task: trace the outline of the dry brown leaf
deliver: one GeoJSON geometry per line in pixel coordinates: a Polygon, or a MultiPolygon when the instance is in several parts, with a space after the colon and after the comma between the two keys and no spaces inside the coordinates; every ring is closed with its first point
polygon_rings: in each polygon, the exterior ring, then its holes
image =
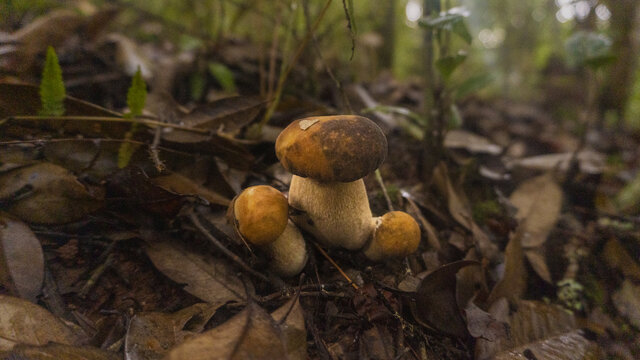
{"type": "Polygon", "coordinates": [[[558,306],[532,301],[518,301],[514,303],[515,312],[508,314],[508,307],[502,306],[500,302],[496,302],[497,306],[490,310],[491,315],[499,319],[507,319],[510,327],[509,336],[500,337],[492,341],[485,339],[478,339],[475,350],[477,359],[531,359],[548,360],[599,359],[599,350],[596,344],[588,340],[577,327],[575,318],[570,312],[558,306]]]}
{"type": "Polygon", "coordinates": [[[490,306],[497,300],[504,297],[511,301],[515,301],[521,298],[525,292],[527,284],[527,273],[524,262],[524,255],[521,243],[522,232],[519,231],[512,235],[505,250],[505,262],[504,273],[502,277],[494,287],[491,292],[487,301],[490,306]]]}
{"type": "Polygon", "coordinates": [[[16,344],[37,345],[45,345],[50,342],[54,342],[62,344],[78,346],[86,341],[86,337],[75,327],[66,323],[43,308],[32,303],[26,300],[4,295],[0,295],[0,350],[11,350],[16,344]]]}
{"type": "Polygon", "coordinates": [[[29,70],[37,59],[39,54],[44,53],[48,46],[59,47],[68,39],[83,25],[84,19],[74,11],[66,10],[54,10],[45,15],[40,17],[25,26],[14,33],[13,37],[18,43],[18,45],[13,53],[1,63],[2,67],[12,71],[21,72],[29,70]]]}
{"type": "Polygon", "coordinates": [[[501,146],[491,143],[487,138],[467,131],[453,129],[455,130],[449,130],[446,135],[444,141],[444,146],[448,148],[458,149],[459,148],[465,149],[471,153],[482,153],[494,155],[500,154],[503,151],[501,146]]]}
{"type": "Polygon", "coordinates": [[[467,334],[466,326],[456,299],[456,273],[461,269],[467,266],[476,266],[480,265],[477,261],[463,260],[444,265],[428,274],[422,280],[416,292],[415,301],[411,303],[411,310],[416,320],[423,325],[443,332],[452,335],[464,338],[467,334]]]}
{"type": "Polygon", "coordinates": [[[545,242],[549,233],[555,225],[559,217],[563,199],[563,191],[554,179],[552,174],[548,173],[528,180],[521,184],[511,195],[509,199],[512,204],[518,208],[516,219],[520,221],[523,228],[522,246],[528,248],[540,246],[545,242]]]}
{"type": "Polygon", "coordinates": [[[206,200],[210,203],[225,206],[229,206],[230,200],[214,191],[196,183],[190,179],[178,173],[172,173],[170,174],[157,177],[150,179],[151,182],[164,189],[181,195],[191,195],[198,196],[206,200]]]}
{"type": "Polygon", "coordinates": [[[220,258],[216,258],[205,252],[198,252],[188,249],[184,246],[175,242],[165,241],[150,243],[145,246],[145,250],[155,267],[168,277],[179,284],[185,284],[184,290],[197,297],[212,304],[226,303],[232,301],[245,302],[245,290],[240,279],[236,274],[236,271],[229,262],[220,258]]]}
{"type": "Polygon", "coordinates": [[[304,316],[304,312],[302,307],[298,301],[291,300],[270,314],[280,326],[285,340],[285,347],[289,360],[300,360],[307,359],[307,335],[304,316]],[[286,317],[283,323],[284,316],[286,317]]]}
{"type": "Polygon", "coordinates": [[[40,293],[44,278],[44,257],[41,245],[39,241],[27,225],[0,212],[0,283],[17,296],[35,303],[37,297],[40,293]]]}
{"type": "Polygon", "coordinates": [[[274,359],[289,359],[286,347],[286,341],[281,328],[270,315],[256,304],[251,301],[244,310],[223,324],[200,335],[196,336],[173,348],[165,358],[167,360],[179,360],[188,359],[192,360],[241,359],[267,360],[274,359]]]}
{"type": "Polygon", "coordinates": [[[477,338],[484,339],[488,341],[496,341],[496,340],[508,337],[509,329],[509,325],[506,323],[497,319],[489,313],[481,309],[471,301],[470,301],[464,310],[466,317],[467,329],[472,337],[477,338]]]}
{"type": "Polygon", "coordinates": [[[634,284],[629,280],[624,280],[619,290],[616,291],[612,296],[612,300],[618,312],[634,326],[640,329],[640,286],[634,284]]]}
{"type": "Polygon", "coordinates": [[[473,221],[471,206],[460,186],[454,186],[449,176],[445,162],[441,162],[434,170],[433,175],[433,180],[436,187],[443,196],[447,199],[449,211],[452,217],[461,225],[471,232],[481,254],[489,260],[494,261],[500,257],[500,253],[496,244],[492,242],[484,231],[473,221]]]}
{"type": "Polygon", "coordinates": [[[239,130],[253,121],[264,106],[265,101],[259,97],[249,96],[233,96],[214,101],[203,106],[197,108],[188,114],[182,117],[182,121],[186,126],[211,130],[218,131],[232,135],[236,135],[239,130]]]}
{"type": "Polygon", "coordinates": [[[142,312],[135,315],[130,321],[125,340],[125,355],[128,360],[148,360],[161,359],[174,346],[181,343],[187,338],[201,332],[206,324],[222,304],[196,304],[172,314],[156,312],[142,312]]]}
{"type": "Polygon", "coordinates": [[[100,208],[103,204],[104,190],[98,187],[88,187],[79,182],[71,172],[59,166],[48,163],[40,163],[30,166],[22,167],[0,175],[0,199],[9,199],[20,190],[27,188],[31,189],[25,196],[11,202],[7,209],[9,213],[27,222],[47,224],[60,224],[75,221],[100,208]]]}
{"type": "Polygon", "coordinates": [[[603,256],[605,260],[610,267],[619,271],[625,276],[640,282],[640,266],[631,256],[628,252],[616,238],[611,238],[605,245],[603,251],[603,256]]]}
{"type": "MultiPolygon", "coordinates": [[[[520,168],[539,171],[548,171],[557,170],[565,172],[568,170],[571,160],[574,156],[574,152],[566,152],[568,153],[550,154],[542,155],[512,160],[507,162],[507,166],[513,168],[520,168]]],[[[601,174],[604,170],[606,166],[606,159],[603,154],[590,150],[584,150],[578,153],[577,158],[581,172],[587,174],[601,174]]]]}
{"type": "Polygon", "coordinates": [[[31,346],[21,345],[15,346],[9,354],[5,355],[9,359],[34,360],[49,360],[53,359],[60,360],[117,360],[121,358],[116,353],[96,348],[75,346],[53,343],[43,346],[31,346]]]}
{"type": "Polygon", "coordinates": [[[546,258],[539,247],[535,249],[528,249],[524,250],[524,254],[527,260],[534,270],[538,276],[548,283],[552,285],[553,281],[551,277],[551,273],[547,265],[546,258]]]}

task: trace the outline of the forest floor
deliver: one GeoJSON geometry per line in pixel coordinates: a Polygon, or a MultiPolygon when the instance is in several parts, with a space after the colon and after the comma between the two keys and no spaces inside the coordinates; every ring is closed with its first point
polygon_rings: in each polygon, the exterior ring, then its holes
{"type": "Polygon", "coordinates": [[[589,126],[582,137],[578,121],[560,121],[556,109],[571,105],[563,89],[548,88],[542,100],[527,102],[472,96],[458,104],[463,124],[446,132],[442,155],[435,159],[409,130],[410,118],[375,107],[382,104],[419,112],[424,95],[419,82],[399,82],[384,72],[371,82],[344,84],[340,90],[324,71],[293,66],[281,100],[267,123],[261,122],[273,102],[265,101],[263,64],[255,44],[237,40],[222,40],[206,51],[179,51],[159,43],[140,44],[122,34],[105,34],[102,28],[115,15],[106,11],[91,18],[55,11],[4,36],[0,45],[7,49],[0,57],[0,349],[2,359],[206,359],[210,358],[299,359],[635,359],[640,357],[640,221],[638,203],[618,196],[640,168],[640,136],[620,128],[589,126]],[[364,178],[374,217],[396,209],[414,216],[423,233],[419,250],[405,259],[371,262],[359,252],[323,247],[305,232],[309,261],[300,275],[283,279],[271,273],[266,255],[241,243],[225,217],[229,202],[245,187],[268,184],[287,194],[291,177],[279,163],[274,150],[275,136],[294,119],[349,112],[370,117],[387,135],[388,155],[380,170],[381,180],[372,174],[364,178]],[[38,88],[48,42],[55,44],[68,96],[63,117],[37,116],[42,106],[38,88]],[[127,90],[138,65],[149,89],[143,116],[126,118],[127,90]]]}

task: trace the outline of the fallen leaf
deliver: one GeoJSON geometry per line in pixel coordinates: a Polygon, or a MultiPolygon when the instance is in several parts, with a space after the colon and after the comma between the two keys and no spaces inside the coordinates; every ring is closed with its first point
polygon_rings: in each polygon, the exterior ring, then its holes
{"type": "Polygon", "coordinates": [[[631,256],[622,244],[616,238],[611,238],[604,246],[602,255],[604,259],[610,267],[619,271],[625,276],[640,282],[640,266],[631,256]]]}
{"type": "Polygon", "coordinates": [[[2,66],[6,69],[18,72],[23,72],[29,70],[38,58],[38,55],[44,52],[48,46],[52,46],[56,49],[72,36],[82,25],[84,21],[83,17],[73,11],[67,10],[53,10],[47,14],[36,19],[30,23],[13,33],[12,37],[16,40],[18,44],[14,52],[9,55],[8,59],[4,59],[2,66]]]}
{"type": "Polygon", "coordinates": [[[0,283],[12,292],[17,296],[35,303],[41,291],[44,278],[44,257],[41,245],[39,241],[27,225],[0,212],[0,283]]]}
{"type": "Polygon", "coordinates": [[[563,199],[563,191],[554,179],[552,174],[548,173],[528,180],[521,184],[511,195],[509,200],[518,210],[515,218],[521,222],[520,227],[523,227],[522,240],[522,246],[528,248],[540,246],[545,242],[549,233],[555,225],[559,217],[563,199]]]}
{"type": "Polygon", "coordinates": [[[480,338],[476,342],[475,354],[477,359],[516,359],[561,360],[586,359],[595,360],[601,358],[597,344],[587,339],[578,327],[573,314],[559,306],[533,301],[525,301],[521,300],[514,303],[515,312],[508,314],[508,307],[500,305],[498,301],[495,307],[489,311],[494,317],[501,319],[506,318],[510,328],[509,336],[499,337],[492,341],[480,338]]]}
{"type": "Polygon", "coordinates": [[[11,352],[5,355],[7,359],[36,360],[49,360],[53,359],[62,360],[117,360],[121,358],[117,353],[91,347],[85,347],[51,343],[44,346],[34,346],[18,345],[13,348],[11,352]]]}
{"type": "Polygon", "coordinates": [[[196,183],[189,178],[177,173],[170,173],[172,174],[155,177],[151,179],[151,182],[163,189],[181,195],[185,195],[198,196],[206,200],[210,203],[224,206],[228,206],[231,200],[214,191],[196,183]]]}
{"type": "Polygon", "coordinates": [[[221,325],[200,335],[194,337],[173,348],[165,358],[167,360],[180,360],[184,359],[199,360],[228,359],[289,359],[282,330],[271,316],[254,302],[250,302],[245,309],[221,325]]]}
{"type": "Polygon", "coordinates": [[[125,355],[127,360],[148,360],[161,359],[174,346],[181,343],[187,338],[201,332],[206,324],[223,303],[218,304],[196,304],[171,314],[156,312],[145,312],[137,313],[130,321],[125,340],[125,355]]]}
{"type": "MultiPolygon", "coordinates": [[[[573,151],[568,153],[551,154],[541,155],[508,161],[506,163],[507,167],[512,168],[520,168],[539,171],[547,171],[558,170],[564,172],[568,170],[570,162],[574,155],[573,151]]],[[[591,150],[583,150],[578,153],[577,158],[581,172],[587,174],[601,174],[606,167],[606,159],[604,155],[598,152],[591,150]]]]}
{"type": "Polygon", "coordinates": [[[551,273],[547,265],[546,257],[539,248],[534,249],[528,249],[524,250],[524,254],[527,260],[534,270],[538,276],[549,284],[553,284],[553,281],[551,277],[551,273]]]}
{"type": "Polygon", "coordinates": [[[304,312],[302,307],[298,301],[291,300],[270,314],[279,325],[284,335],[286,352],[290,360],[300,360],[307,359],[307,333],[305,323],[304,312]]]}
{"type": "Polygon", "coordinates": [[[214,304],[225,303],[232,301],[245,302],[245,290],[240,279],[236,274],[236,270],[226,260],[214,257],[205,252],[199,252],[193,251],[175,242],[163,241],[146,244],[145,250],[155,267],[172,280],[179,284],[185,284],[184,290],[204,301],[214,304]]]}
{"type": "Polygon", "coordinates": [[[86,215],[99,209],[103,204],[104,193],[101,187],[88,187],[78,181],[72,173],[60,166],[48,163],[40,163],[16,169],[0,175],[0,199],[8,199],[21,189],[30,189],[25,195],[11,202],[7,209],[9,213],[27,222],[47,224],[57,224],[66,223],[78,220],[86,215]]]}
{"type": "Polygon", "coordinates": [[[467,266],[480,265],[477,261],[463,260],[444,265],[428,274],[422,280],[417,290],[414,298],[415,302],[410,302],[412,312],[416,320],[423,325],[443,332],[454,336],[463,337],[467,336],[467,331],[466,326],[456,299],[456,273],[461,269],[467,266]]]}
{"type": "Polygon", "coordinates": [[[494,287],[491,292],[487,301],[490,306],[497,300],[504,297],[512,301],[520,299],[525,294],[527,283],[527,273],[524,262],[524,255],[521,243],[522,230],[518,230],[510,239],[505,250],[505,260],[504,273],[502,277],[494,287]]]}
{"type": "Polygon", "coordinates": [[[509,335],[509,325],[506,323],[497,319],[489,313],[481,309],[471,301],[470,301],[464,310],[466,317],[467,329],[472,337],[486,340],[492,342],[502,338],[507,338],[509,335]]]}
{"type": "Polygon", "coordinates": [[[0,350],[11,350],[16,344],[37,345],[45,345],[50,342],[76,346],[83,344],[87,339],[77,328],[65,322],[61,319],[55,316],[45,309],[26,300],[4,295],[0,295],[0,350]]]}
{"type": "Polygon", "coordinates": [[[473,221],[471,206],[460,186],[454,186],[449,176],[445,162],[441,162],[434,170],[433,175],[433,180],[436,187],[443,197],[447,199],[449,211],[452,217],[461,225],[471,232],[481,254],[488,259],[492,261],[499,259],[500,255],[497,245],[493,243],[480,227],[473,221]]]}
{"type": "Polygon", "coordinates": [[[444,141],[444,147],[455,149],[461,148],[466,150],[473,154],[478,153],[484,153],[494,155],[500,154],[503,151],[501,146],[491,143],[487,138],[467,131],[453,129],[455,130],[449,130],[446,135],[444,141]]]}
{"type": "Polygon", "coordinates": [[[223,132],[232,135],[236,135],[239,130],[253,121],[262,109],[265,104],[264,100],[258,97],[252,96],[233,96],[214,101],[205,105],[196,108],[188,114],[183,116],[181,119],[186,126],[223,132]]]}
{"type": "Polygon", "coordinates": [[[619,313],[631,324],[637,328],[640,328],[640,286],[635,285],[629,280],[624,280],[620,288],[612,296],[612,300],[619,313]]]}

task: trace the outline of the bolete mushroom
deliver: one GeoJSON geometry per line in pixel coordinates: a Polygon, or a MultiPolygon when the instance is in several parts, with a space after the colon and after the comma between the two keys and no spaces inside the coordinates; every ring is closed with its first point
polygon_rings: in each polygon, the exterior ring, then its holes
{"type": "Polygon", "coordinates": [[[276,141],[276,153],[284,168],[293,174],[289,192],[289,205],[294,208],[293,221],[300,227],[311,233],[319,240],[327,245],[354,250],[362,248],[373,230],[372,216],[364,183],[362,178],[377,169],[386,157],[387,149],[386,137],[377,125],[365,117],[348,115],[312,117],[298,120],[293,122],[281,132],[276,141]]]}
{"type": "Polygon", "coordinates": [[[420,241],[421,235],[419,226],[412,216],[402,211],[392,211],[380,217],[374,218],[375,228],[369,242],[365,247],[363,251],[364,255],[371,260],[376,261],[391,258],[399,258],[404,257],[416,251],[420,241]]]}
{"type": "Polygon", "coordinates": [[[264,185],[258,185],[246,189],[237,196],[232,202],[229,209],[228,215],[233,224],[237,234],[249,243],[260,248],[271,257],[270,267],[276,273],[282,276],[289,277],[297,274],[306,266],[307,256],[306,245],[300,232],[294,224],[288,220],[288,205],[287,200],[283,194],[275,188],[264,185]]]}

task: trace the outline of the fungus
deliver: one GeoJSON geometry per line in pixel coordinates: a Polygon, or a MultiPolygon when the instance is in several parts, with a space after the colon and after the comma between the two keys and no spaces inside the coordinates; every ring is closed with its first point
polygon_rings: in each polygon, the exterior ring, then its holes
{"type": "Polygon", "coordinates": [[[336,246],[354,250],[362,248],[373,230],[372,216],[364,184],[362,178],[377,169],[384,160],[387,152],[387,142],[385,136],[379,127],[369,119],[360,116],[342,115],[314,117],[296,120],[281,132],[276,141],[276,153],[284,168],[293,174],[289,192],[289,205],[299,211],[292,215],[293,221],[300,227],[311,233],[320,241],[330,246],[336,246]]]}
{"type": "Polygon", "coordinates": [[[230,205],[228,215],[238,235],[249,243],[258,247],[271,257],[270,267],[276,273],[282,276],[289,277],[298,274],[305,266],[307,259],[306,245],[300,232],[294,224],[288,220],[288,203],[284,195],[276,189],[265,185],[258,185],[246,189],[235,198],[230,205]]]}
{"type": "Polygon", "coordinates": [[[374,218],[375,228],[369,242],[366,246],[363,251],[366,257],[373,261],[378,261],[390,258],[399,258],[404,257],[416,251],[420,241],[421,236],[419,226],[412,216],[402,211],[392,211],[380,217],[374,218]]]}

